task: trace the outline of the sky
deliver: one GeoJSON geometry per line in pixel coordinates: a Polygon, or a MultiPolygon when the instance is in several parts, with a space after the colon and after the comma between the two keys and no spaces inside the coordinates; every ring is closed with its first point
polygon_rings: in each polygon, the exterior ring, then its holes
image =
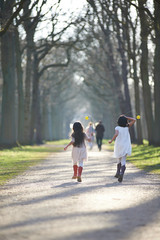
{"type": "Polygon", "coordinates": [[[69,9],[74,9],[72,10],[81,9],[82,8],[84,4],[86,4],[87,1],[85,0],[61,0],[61,3],[66,10],[69,9]]]}
{"type": "MultiPolygon", "coordinates": [[[[81,13],[83,8],[87,3],[87,1],[85,0],[61,0],[60,3],[60,8],[63,10],[61,11],[67,14],[62,16],[61,17],[58,23],[59,28],[63,28],[64,26],[64,21],[67,21],[70,17],[71,16],[76,16],[80,13],[81,13]]],[[[50,29],[49,24],[50,26],[50,21],[42,23],[40,26],[39,30],[36,34],[36,39],[39,39],[42,35],[45,36],[46,34],[46,37],[50,29]]],[[[46,4],[43,8],[43,11],[46,12],[47,12],[51,5],[50,6],[49,0],[48,0],[46,4]]],[[[57,2],[57,0],[52,0],[52,2],[53,4],[57,2]]],[[[48,15],[46,13],[46,19],[48,15]]],[[[41,3],[41,1],[38,2],[41,3]]]]}

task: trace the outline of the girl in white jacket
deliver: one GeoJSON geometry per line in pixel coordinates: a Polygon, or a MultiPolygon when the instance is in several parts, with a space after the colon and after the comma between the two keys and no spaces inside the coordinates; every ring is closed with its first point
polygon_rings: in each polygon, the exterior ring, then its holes
{"type": "Polygon", "coordinates": [[[117,168],[117,172],[115,176],[119,180],[117,181],[122,182],[124,173],[126,168],[126,157],[127,155],[131,155],[131,149],[132,151],[130,136],[129,131],[129,127],[130,127],[135,123],[136,119],[122,115],[121,115],[118,120],[118,126],[116,126],[115,131],[115,133],[113,137],[109,142],[110,143],[115,140],[114,151],[114,157],[117,158],[118,158],[117,168]]]}

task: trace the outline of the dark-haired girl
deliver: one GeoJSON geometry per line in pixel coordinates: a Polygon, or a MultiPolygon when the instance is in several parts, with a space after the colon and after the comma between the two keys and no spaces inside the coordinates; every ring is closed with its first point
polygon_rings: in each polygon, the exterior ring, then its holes
{"type": "Polygon", "coordinates": [[[82,181],[81,176],[83,168],[83,161],[85,161],[88,159],[86,146],[85,144],[85,140],[90,141],[91,141],[90,138],[89,139],[85,133],[84,133],[82,124],[79,122],[75,122],[73,125],[73,132],[71,136],[72,138],[71,142],[63,149],[65,150],[71,145],[73,145],[72,151],[72,155],[73,165],[74,174],[72,178],[73,179],[77,179],[78,182],[80,182],[82,181]]]}
{"type": "Polygon", "coordinates": [[[124,173],[126,168],[126,157],[127,155],[131,155],[131,149],[132,151],[130,136],[129,131],[129,127],[130,127],[135,123],[136,119],[122,115],[121,115],[118,120],[118,126],[116,126],[115,131],[115,133],[113,137],[109,142],[110,143],[116,139],[114,147],[114,157],[117,158],[118,158],[117,168],[117,172],[115,176],[119,180],[117,181],[122,182],[124,173]]]}

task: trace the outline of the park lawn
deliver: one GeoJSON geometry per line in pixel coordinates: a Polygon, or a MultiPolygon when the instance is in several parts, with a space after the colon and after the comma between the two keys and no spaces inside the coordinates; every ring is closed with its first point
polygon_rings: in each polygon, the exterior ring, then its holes
{"type": "Polygon", "coordinates": [[[51,144],[56,145],[64,145],[64,146],[68,144],[71,140],[72,139],[61,139],[63,140],[51,141],[47,141],[46,144],[53,145],[51,144]]]}
{"type": "Polygon", "coordinates": [[[108,143],[109,139],[104,139],[103,142],[102,149],[107,149],[109,151],[114,151],[114,141],[110,144],[108,143]]]}
{"type": "MultiPolygon", "coordinates": [[[[149,146],[147,141],[144,140],[144,144],[142,145],[140,145],[132,144],[132,152],[131,156],[128,156],[127,159],[137,167],[147,172],[158,174],[160,175],[160,147],[149,146]]],[[[114,149],[114,143],[110,144],[108,144],[108,140],[104,140],[104,143],[107,144],[106,148],[108,149],[106,150],[113,151],[114,149]]]]}
{"type": "Polygon", "coordinates": [[[42,146],[25,146],[17,147],[10,149],[6,149],[0,150],[0,185],[3,185],[5,182],[23,172],[31,166],[35,165],[41,161],[42,160],[46,158],[53,152],[57,152],[62,150],[63,148],[57,146],[53,147],[45,145],[40,145],[42,146]]]}
{"type": "Polygon", "coordinates": [[[132,155],[126,158],[131,162],[137,167],[147,172],[158,174],[160,174],[160,147],[148,146],[148,144],[145,140],[144,145],[132,145],[132,155]]]}

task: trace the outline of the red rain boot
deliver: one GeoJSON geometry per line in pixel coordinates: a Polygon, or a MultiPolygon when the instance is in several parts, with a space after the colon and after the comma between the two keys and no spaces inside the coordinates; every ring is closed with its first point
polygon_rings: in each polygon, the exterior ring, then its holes
{"type": "Polygon", "coordinates": [[[78,176],[77,180],[78,182],[82,182],[81,176],[83,168],[81,167],[79,167],[78,170],[78,176]]]}
{"type": "Polygon", "coordinates": [[[77,165],[73,165],[74,174],[72,178],[73,179],[77,179],[77,174],[78,166],[77,165]]]}

